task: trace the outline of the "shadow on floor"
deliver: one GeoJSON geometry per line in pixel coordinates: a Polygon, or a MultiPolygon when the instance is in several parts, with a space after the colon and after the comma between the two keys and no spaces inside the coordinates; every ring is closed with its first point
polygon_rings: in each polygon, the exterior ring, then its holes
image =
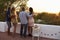
{"type": "MultiPolygon", "coordinates": [[[[11,35],[8,36],[6,32],[4,33],[0,32],[0,40],[33,40],[31,39],[33,38],[28,36],[24,38],[25,37],[22,37],[18,34],[17,33],[14,37],[11,35]]],[[[54,39],[42,38],[41,36],[40,40],[56,40],[54,39]]],[[[36,38],[34,39],[36,40],[36,38]]]]}

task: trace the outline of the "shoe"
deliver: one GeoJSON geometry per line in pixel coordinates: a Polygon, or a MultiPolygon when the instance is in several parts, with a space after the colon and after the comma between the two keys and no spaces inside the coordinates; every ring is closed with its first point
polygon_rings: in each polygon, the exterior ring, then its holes
{"type": "Polygon", "coordinates": [[[31,37],[32,37],[32,34],[27,35],[31,37]]]}

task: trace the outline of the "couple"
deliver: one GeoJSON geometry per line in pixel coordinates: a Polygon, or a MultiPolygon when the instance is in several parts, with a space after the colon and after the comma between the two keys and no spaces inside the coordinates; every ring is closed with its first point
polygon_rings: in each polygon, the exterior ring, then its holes
{"type": "Polygon", "coordinates": [[[25,12],[25,8],[23,7],[22,6],[22,10],[19,14],[19,16],[21,23],[20,35],[26,37],[27,30],[28,28],[28,34],[31,35],[32,35],[32,27],[34,26],[34,22],[33,13],[33,8],[30,7],[29,9],[29,13],[25,12]]]}
{"type": "Polygon", "coordinates": [[[8,9],[6,13],[6,20],[8,27],[8,35],[10,35],[10,33],[11,23],[12,23],[14,28],[13,32],[13,36],[14,36],[16,32],[16,28],[18,23],[16,10],[14,7],[10,8],[12,7],[8,7],[8,9]]]}

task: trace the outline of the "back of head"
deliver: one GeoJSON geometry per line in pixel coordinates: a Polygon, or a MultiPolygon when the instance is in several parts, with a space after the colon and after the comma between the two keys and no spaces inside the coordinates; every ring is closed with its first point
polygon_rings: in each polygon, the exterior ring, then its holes
{"type": "Polygon", "coordinates": [[[15,11],[15,8],[13,6],[11,10],[15,11]]]}
{"type": "Polygon", "coordinates": [[[12,7],[11,12],[15,12],[15,7],[12,7]]]}
{"type": "Polygon", "coordinates": [[[10,9],[10,7],[7,8],[10,9]]]}
{"type": "Polygon", "coordinates": [[[10,7],[8,7],[8,11],[10,11],[10,7]]]}
{"type": "Polygon", "coordinates": [[[26,8],[22,7],[22,11],[25,11],[25,9],[26,8]]]}
{"type": "Polygon", "coordinates": [[[34,13],[33,12],[33,8],[31,6],[29,9],[30,14],[34,13]]]}

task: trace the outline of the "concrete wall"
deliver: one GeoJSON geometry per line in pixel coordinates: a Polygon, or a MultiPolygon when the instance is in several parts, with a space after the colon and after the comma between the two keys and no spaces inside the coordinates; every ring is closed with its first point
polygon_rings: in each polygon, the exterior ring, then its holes
{"type": "MultiPolygon", "coordinates": [[[[60,39],[60,26],[53,25],[49,25],[41,24],[34,24],[39,26],[37,27],[40,27],[40,37],[43,37],[56,39],[60,39]]],[[[7,26],[6,22],[0,22],[0,31],[2,32],[6,32],[8,27],[7,26]]],[[[16,32],[19,33],[20,33],[20,23],[18,23],[18,25],[16,29],[17,29],[16,32]]],[[[13,32],[13,27],[11,27],[11,32],[13,32]]]]}
{"type": "Polygon", "coordinates": [[[50,25],[39,24],[35,24],[38,25],[40,28],[40,37],[43,37],[56,39],[60,39],[60,26],[50,25]]]}

